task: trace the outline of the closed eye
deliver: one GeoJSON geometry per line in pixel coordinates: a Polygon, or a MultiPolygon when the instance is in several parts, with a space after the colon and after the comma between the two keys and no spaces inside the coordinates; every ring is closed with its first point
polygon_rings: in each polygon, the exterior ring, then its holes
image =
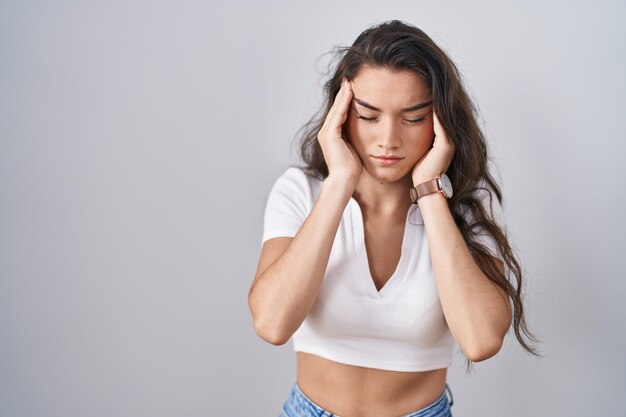
{"type": "Polygon", "coordinates": [[[418,123],[422,121],[427,117],[425,116],[422,117],[417,119],[404,119],[408,122],[413,123],[418,123]]]}
{"type": "MultiPolygon", "coordinates": [[[[357,118],[363,120],[367,122],[373,122],[377,120],[377,118],[373,117],[371,118],[365,117],[357,113],[357,118]]],[[[418,123],[422,121],[427,117],[425,116],[422,117],[417,119],[403,119],[406,121],[410,123],[418,123]]]]}
{"type": "Polygon", "coordinates": [[[376,118],[369,118],[362,116],[359,114],[357,114],[357,118],[368,122],[371,122],[376,120],[376,118]]]}

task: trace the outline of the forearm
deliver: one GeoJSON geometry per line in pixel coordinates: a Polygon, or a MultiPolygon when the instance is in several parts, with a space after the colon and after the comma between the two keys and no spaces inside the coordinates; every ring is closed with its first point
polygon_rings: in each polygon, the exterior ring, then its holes
{"type": "Polygon", "coordinates": [[[511,323],[511,312],[508,297],[504,291],[486,277],[474,260],[453,218],[445,198],[441,193],[435,193],[419,198],[419,206],[425,225],[437,288],[446,320],[451,332],[467,357],[474,361],[483,360],[495,354],[500,348],[504,337],[511,323]]]}
{"type": "Polygon", "coordinates": [[[250,291],[249,304],[255,320],[272,335],[277,344],[285,343],[301,324],[314,304],[320,289],[341,218],[352,192],[345,181],[328,178],[323,182],[320,194],[311,211],[298,232],[280,257],[259,276],[250,291]]]}

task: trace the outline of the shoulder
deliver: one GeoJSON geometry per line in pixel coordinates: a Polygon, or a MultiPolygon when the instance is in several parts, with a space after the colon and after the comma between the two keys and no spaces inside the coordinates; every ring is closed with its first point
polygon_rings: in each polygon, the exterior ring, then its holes
{"type": "Polygon", "coordinates": [[[263,242],[274,237],[294,237],[310,212],[317,195],[320,181],[313,177],[306,174],[304,170],[297,167],[289,167],[276,178],[268,196],[265,208],[263,242]]]}
{"type": "Polygon", "coordinates": [[[273,189],[279,188],[288,192],[299,194],[303,193],[313,197],[318,193],[322,183],[322,180],[306,172],[302,167],[294,166],[288,166],[278,177],[274,182],[273,189]]]}
{"type": "Polygon", "coordinates": [[[496,209],[501,206],[501,202],[498,196],[498,194],[493,186],[489,184],[490,183],[483,178],[480,178],[477,182],[476,187],[474,190],[473,194],[478,200],[491,207],[496,209]]]}
{"type": "Polygon", "coordinates": [[[467,222],[469,228],[465,231],[473,242],[481,244],[494,256],[501,260],[504,260],[498,242],[494,236],[495,231],[492,224],[502,233],[506,234],[506,225],[500,200],[498,196],[498,190],[493,187],[486,179],[480,178],[476,183],[474,188],[470,192],[471,198],[465,199],[465,203],[461,209],[461,213],[467,222]]]}
{"type": "Polygon", "coordinates": [[[295,181],[304,183],[308,182],[313,178],[305,172],[305,170],[301,167],[292,165],[286,168],[280,176],[282,178],[287,178],[295,181]]]}
{"type": "Polygon", "coordinates": [[[503,215],[503,210],[500,198],[498,196],[498,192],[485,178],[481,177],[476,182],[470,194],[474,201],[465,200],[465,202],[460,204],[459,211],[464,216],[472,223],[475,219],[471,212],[478,208],[477,205],[482,206],[488,216],[501,226],[504,222],[503,215]]]}
{"type": "Polygon", "coordinates": [[[295,165],[291,165],[285,169],[283,175],[286,176],[299,179],[302,181],[306,181],[312,183],[317,182],[321,182],[321,179],[319,179],[312,174],[308,172],[304,167],[297,166],[295,165]]]}

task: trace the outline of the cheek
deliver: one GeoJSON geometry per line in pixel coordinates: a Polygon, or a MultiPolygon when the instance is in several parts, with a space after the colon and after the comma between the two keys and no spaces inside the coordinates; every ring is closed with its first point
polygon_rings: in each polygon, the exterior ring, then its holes
{"type": "Polygon", "coordinates": [[[415,152],[415,157],[420,158],[431,148],[434,142],[434,133],[432,129],[426,128],[414,134],[412,142],[410,146],[415,152]]]}
{"type": "Polygon", "coordinates": [[[355,148],[360,148],[362,143],[366,142],[369,133],[367,129],[363,127],[363,123],[359,123],[359,121],[352,112],[350,112],[344,125],[344,131],[347,135],[349,140],[355,148]]]}
{"type": "Polygon", "coordinates": [[[434,130],[434,123],[431,115],[431,117],[426,118],[424,125],[423,124],[422,134],[424,138],[424,140],[430,144],[431,145],[433,144],[435,135],[434,130]]]}

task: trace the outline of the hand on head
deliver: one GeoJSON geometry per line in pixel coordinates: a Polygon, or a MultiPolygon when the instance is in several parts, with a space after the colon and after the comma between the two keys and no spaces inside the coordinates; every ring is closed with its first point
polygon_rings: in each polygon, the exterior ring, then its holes
{"type": "Polygon", "coordinates": [[[433,116],[434,139],[432,147],[426,153],[416,164],[412,171],[413,184],[418,185],[424,182],[431,180],[436,176],[447,171],[453,157],[455,149],[455,145],[448,137],[444,129],[439,120],[433,107],[432,118],[433,116]]]}
{"type": "Polygon", "coordinates": [[[350,103],[352,99],[352,91],[350,81],[344,78],[342,81],[341,86],[317,136],[320,145],[327,165],[330,176],[343,178],[355,186],[361,173],[363,166],[360,158],[343,131],[343,126],[347,118],[350,103]]]}

